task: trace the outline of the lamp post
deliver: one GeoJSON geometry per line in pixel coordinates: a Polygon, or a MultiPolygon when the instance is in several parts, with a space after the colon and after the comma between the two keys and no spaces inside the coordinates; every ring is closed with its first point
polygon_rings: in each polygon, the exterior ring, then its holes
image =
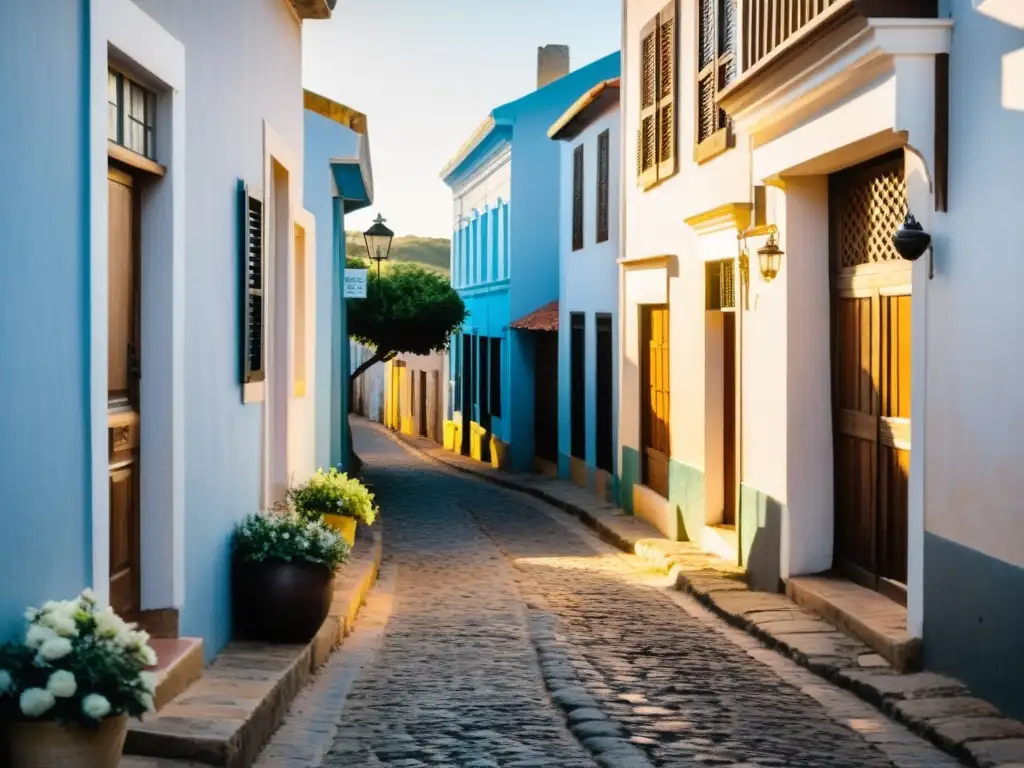
{"type": "Polygon", "coordinates": [[[385,220],[379,213],[369,229],[364,232],[364,238],[369,258],[377,263],[377,278],[380,279],[380,268],[381,262],[389,258],[394,232],[385,225],[385,220]]]}

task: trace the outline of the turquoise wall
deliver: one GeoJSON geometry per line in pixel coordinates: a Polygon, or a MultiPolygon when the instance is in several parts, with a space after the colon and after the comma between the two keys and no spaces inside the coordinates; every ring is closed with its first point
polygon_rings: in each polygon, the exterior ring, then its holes
{"type": "Polygon", "coordinates": [[[741,483],[740,488],[738,519],[738,530],[741,563],[747,571],[749,583],[753,588],[768,591],[780,591],[781,569],[782,522],[785,515],[785,505],[775,498],[750,485],[741,483]]]}
{"type": "Polygon", "coordinates": [[[5,493],[0,517],[0,641],[22,627],[23,607],[50,599],[71,597],[91,582],[89,378],[89,223],[87,142],[88,4],[85,0],[56,3],[13,2],[4,4],[0,35],[0,145],[6,149],[0,200],[0,230],[5,238],[0,263],[0,349],[5,357],[0,389],[0,483],[5,493]]]}
{"type": "Polygon", "coordinates": [[[669,467],[669,500],[682,517],[684,535],[679,536],[681,540],[699,541],[705,520],[705,476],[703,470],[670,458],[669,467]]]}

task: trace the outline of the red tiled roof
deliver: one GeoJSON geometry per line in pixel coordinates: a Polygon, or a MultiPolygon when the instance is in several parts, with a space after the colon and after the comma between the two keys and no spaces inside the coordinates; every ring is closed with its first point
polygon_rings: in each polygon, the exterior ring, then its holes
{"type": "Polygon", "coordinates": [[[557,331],[559,326],[559,302],[556,300],[544,306],[511,323],[511,328],[534,331],[557,331]]]}

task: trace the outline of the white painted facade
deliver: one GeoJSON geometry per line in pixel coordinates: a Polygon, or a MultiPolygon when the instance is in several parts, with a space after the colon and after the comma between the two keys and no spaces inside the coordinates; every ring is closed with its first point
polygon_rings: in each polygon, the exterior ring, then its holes
{"type": "Polygon", "coordinates": [[[552,137],[561,143],[560,178],[559,283],[559,472],[586,487],[592,487],[603,497],[612,498],[617,472],[614,462],[617,420],[614,414],[618,401],[618,368],[619,216],[621,197],[621,111],[619,107],[619,82],[618,78],[592,88],[562,119],[568,121],[552,137]],[[598,463],[597,398],[598,316],[608,318],[611,326],[612,367],[612,465],[603,469],[598,463]],[[585,385],[584,390],[585,456],[573,456],[571,441],[572,423],[571,361],[572,357],[572,318],[573,314],[582,315],[585,326],[585,385]],[[607,232],[600,232],[598,218],[600,189],[599,166],[599,142],[604,134],[608,142],[607,204],[608,217],[607,232]],[[582,151],[582,242],[574,249],[574,184],[575,156],[582,151]]]}

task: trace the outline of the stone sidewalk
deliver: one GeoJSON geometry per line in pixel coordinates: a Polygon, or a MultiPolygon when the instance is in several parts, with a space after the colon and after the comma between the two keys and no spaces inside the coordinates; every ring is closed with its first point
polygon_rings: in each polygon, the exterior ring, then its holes
{"type": "Polygon", "coordinates": [[[796,605],[784,595],[749,590],[743,579],[742,570],[687,543],[667,541],[652,525],[596,498],[593,493],[566,480],[502,471],[447,450],[429,440],[397,434],[369,422],[361,422],[442,464],[512,490],[523,492],[570,513],[596,532],[605,541],[622,550],[640,556],[658,568],[673,575],[678,589],[691,595],[735,627],[745,630],[765,645],[780,652],[816,674],[852,692],[954,756],[981,768],[1024,768],[1024,724],[1002,716],[991,705],[973,696],[960,681],[927,671],[900,675],[870,648],[796,605]]]}

